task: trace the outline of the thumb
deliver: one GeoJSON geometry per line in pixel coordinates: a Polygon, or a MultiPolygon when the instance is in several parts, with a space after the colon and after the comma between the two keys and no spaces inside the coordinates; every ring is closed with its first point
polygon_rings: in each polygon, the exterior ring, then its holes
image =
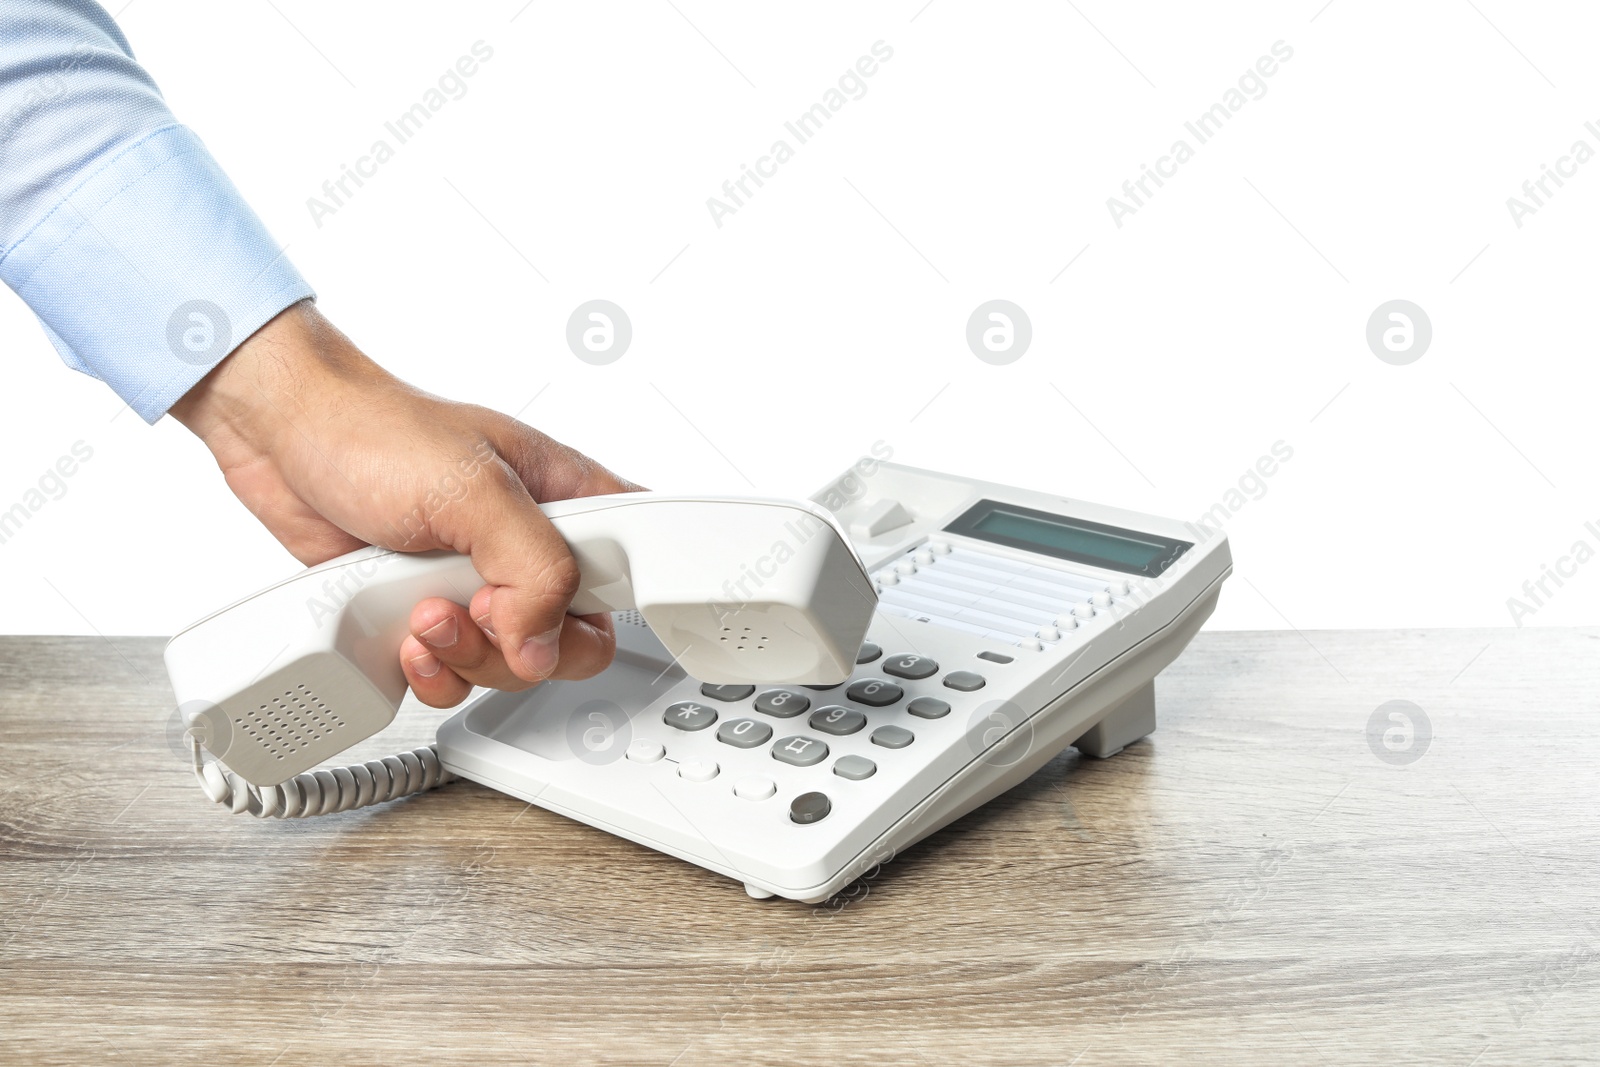
{"type": "Polygon", "coordinates": [[[580,570],[566,543],[548,520],[515,471],[499,459],[483,472],[498,483],[480,495],[462,512],[465,526],[452,540],[470,554],[475,569],[490,588],[488,628],[512,672],[525,681],[536,682],[551,676],[561,658],[564,636],[568,647],[585,659],[598,658],[595,669],[603,667],[607,652],[597,648],[593,629],[566,612],[581,583],[580,570]]]}
{"type": "Polygon", "coordinates": [[[494,447],[516,473],[534,499],[542,502],[605,494],[642,491],[644,487],[618,476],[585,454],[513,419],[507,418],[490,438],[494,447]]]}

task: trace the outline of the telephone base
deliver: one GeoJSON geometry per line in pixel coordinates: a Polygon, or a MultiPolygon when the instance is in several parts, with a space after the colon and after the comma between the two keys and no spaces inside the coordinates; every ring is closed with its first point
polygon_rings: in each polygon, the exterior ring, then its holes
{"type": "MultiPolygon", "coordinates": [[[[635,611],[614,614],[618,650],[612,666],[586,681],[549,681],[524,693],[486,693],[438,728],[438,755],[445,770],[723,875],[750,897],[823,903],[928,836],[1020,783],[1074,744],[1087,757],[1107,759],[1156,729],[1154,679],[1179,655],[1212,612],[1233,564],[1225,535],[1198,540],[1186,524],[1069,499],[880,463],[869,485],[852,475],[814,498],[838,514],[874,579],[875,613],[848,680],[710,685],[667,649],[635,611]]],[[[740,647],[746,631],[728,629],[717,640],[740,647]]],[[[755,630],[753,651],[776,631],[755,630]]]]}

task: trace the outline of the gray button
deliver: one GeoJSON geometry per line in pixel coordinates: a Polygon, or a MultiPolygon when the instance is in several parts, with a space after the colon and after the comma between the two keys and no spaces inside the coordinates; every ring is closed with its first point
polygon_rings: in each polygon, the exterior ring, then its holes
{"type": "Polygon", "coordinates": [[[715,723],[718,717],[716,711],[704,705],[692,702],[679,702],[667,707],[662,720],[667,724],[686,731],[697,731],[706,728],[715,723]]]}
{"type": "Polygon", "coordinates": [[[802,767],[816,765],[828,756],[828,746],[820,740],[797,735],[782,739],[775,743],[772,749],[773,758],[791,765],[802,767]]]}
{"type": "Polygon", "coordinates": [[[936,719],[947,715],[951,710],[950,704],[940,699],[929,697],[918,697],[910,702],[907,706],[907,711],[915,716],[927,719],[936,719]]]}
{"type": "Polygon", "coordinates": [[[871,662],[879,658],[882,654],[881,647],[872,642],[866,642],[859,648],[856,660],[857,664],[861,664],[871,662]]]}
{"type": "Polygon", "coordinates": [[[831,810],[831,802],[827,796],[820,792],[808,792],[796,797],[791,803],[791,819],[798,824],[810,824],[819,821],[827,816],[831,810]]]}
{"type": "Polygon", "coordinates": [[[722,701],[736,701],[745,699],[752,695],[755,689],[754,685],[742,685],[730,684],[718,685],[706,683],[701,686],[701,696],[722,701]]]}
{"type": "Polygon", "coordinates": [[[841,683],[833,683],[825,685],[806,685],[803,687],[816,691],[827,691],[838,688],[841,683]]]}
{"type": "Polygon", "coordinates": [[[1013,662],[1013,657],[1008,655],[993,651],[986,650],[978,653],[978,658],[988,661],[1002,664],[1013,662]]]}
{"type": "Polygon", "coordinates": [[[784,718],[797,716],[805,712],[810,707],[810,700],[802,694],[789,690],[776,689],[764,692],[755,700],[754,706],[757,711],[776,717],[784,718]]]}
{"type": "Polygon", "coordinates": [[[754,748],[763,744],[771,738],[773,731],[769,725],[753,719],[737,719],[728,721],[719,726],[716,736],[719,741],[741,748],[754,748]]]}
{"type": "Polygon", "coordinates": [[[897,655],[887,658],[883,666],[884,673],[907,679],[920,679],[929,677],[939,670],[939,664],[934,660],[924,657],[909,654],[897,655]]]}
{"type": "Polygon", "coordinates": [[[944,677],[943,684],[950,688],[965,692],[975,691],[984,687],[986,682],[983,676],[970,671],[954,671],[944,677]]]}
{"type": "Polygon", "coordinates": [[[875,773],[877,768],[874,762],[861,756],[855,755],[846,755],[836,761],[833,768],[833,773],[850,780],[862,780],[870,777],[875,773]]]}
{"type": "Polygon", "coordinates": [[[906,747],[914,741],[914,735],[911,731],[899,726],[887,725],[875,730],[871,736],[872,743],[888,748],[897,749],[906,747]]]}
{"type": "Polygon", "coordinates": [[[851,700],[872,707],[881,707],[896,703],[904,694],[900,686],[882,679],[863,679],[850,685],[847,691],[847,697],[851,700]]]}
{"type": "Polygon", "coordinates": [[[855,733],[866,726],[866,717],[862,712],[839,706],[828,706],[820,709],[811,715],[809,722],[810,727],[820,732],[840,736],[855,733]]]}

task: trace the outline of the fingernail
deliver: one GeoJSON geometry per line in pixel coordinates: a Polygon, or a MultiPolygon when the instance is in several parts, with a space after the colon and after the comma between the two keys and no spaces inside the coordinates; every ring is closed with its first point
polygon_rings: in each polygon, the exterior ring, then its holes
{"type": "Polygon", "coordinates": [[[422,632],[420,636],[425,643],[435,648],[446,649],[453,647],[458,639],[458,625],[455,617],[451,616],[422,632]]]}
{"type": "Polygon", "coordinates": [[[430,653],[424,653],[409,661],[414,673],[423,678],[431,678],[439,672],[441,665],[440,661],[430,653]]]}
{"type": "Polygon", "coordinates": [[[492,629],[490,618],[486,615],[485,617],[474,619],[481,630],[489,637],[494,640],[495,635],[492,629]]]}
{"type": "Polygon", "coordinates": [[[520,648],[520,655],[523,662],[530,671],[542,677],[547,677],[555,670],[559,654],[559,640],[562,628],[558,627],[545,634],[527,639],[520,648]]]}

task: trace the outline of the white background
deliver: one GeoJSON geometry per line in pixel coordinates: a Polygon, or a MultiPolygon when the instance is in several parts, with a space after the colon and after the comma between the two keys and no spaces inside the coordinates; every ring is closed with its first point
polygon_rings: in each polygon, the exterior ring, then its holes
{"type": "MultiPolygon", "coordinates": [[[[808,495],[881,438],[899,461],[1189,519],[1215,504],[1280,439],[1295,455],[1228,524],[1238,569],[1212,625],[1227,628],[1509,625],[1507,601],[1600,519],[1592,488],[1597,160],[1517,229],[1505,201],[1562,154],[1600,112],[1596,14],[1579,5],[1354,0],[1233,4],[811,3],[786,7],[695,1],[378,4],[293,0],[132,0],[119,20],[179,117],[200,133],[319,292],[321,308],[380,362],[428,390],[505,409],[654,489],[808,495]],[[317,228],[305,204],[481,39],[495,55],[353,200],[317,228]],[[1158,156],[1280,39],[1294,57],[1142,210],[1115,227],[1105,201],[1158,156]],[[895,54],[827,126],[719,230],[705,205],[881,39],[895,54]],[[591,367],[566,350],[565,321],[577,304],[599,296],[628,310],[635,340],[618,363],[591,367]],[[992,297],[1016,301],[1032,317],[1032,348],[1007,367],[980,363],[964,343],[967,316],[992,297]],[[1364,342],[1371,311],[1395,297],[1417,302],[1433,320],[1432,347],[1408,367],[1381,363],[1364,342]]],[[[202,447],[171,420],[149,429],[101,384],[64,369],[24,305],[7,294],[0,312],[9,401],[0,441],[0,509],[11,506],[79,439],[94,456],[0,553],[1,628],[14,632],[162,634],[297,567],[229,495],[202,447]]],[[[1593,623],[1600,597],[1600,562],[1579,570],[1530,624],[1593,623]]]]}

